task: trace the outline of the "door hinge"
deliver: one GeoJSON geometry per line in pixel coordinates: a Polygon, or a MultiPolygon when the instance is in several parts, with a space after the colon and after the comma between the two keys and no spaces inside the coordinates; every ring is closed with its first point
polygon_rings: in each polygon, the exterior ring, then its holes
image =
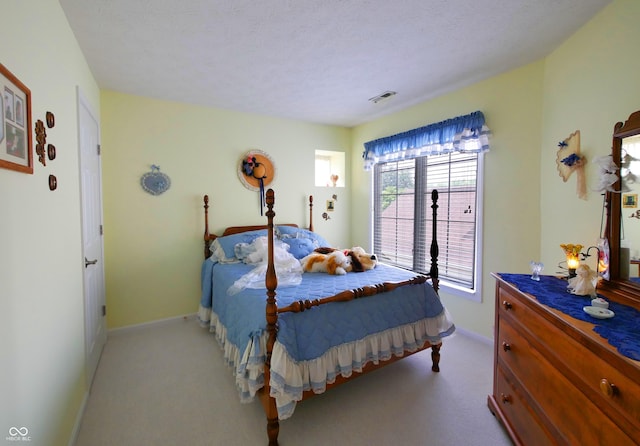
{"type": "Polygon", "coordinates": [[[97,154],[100,155],[101,155],[101,146],[99,143],[97,146],[97,154]]]}
{"type": "Polygon", "coordinates": [[[100,225],[99,230],[100,235],[102,236],[103,234],[103,225],[100,225]]]}
{"type": "Polygon", "coordinates": [[[102,315],[103,317],[106,316],[106,305],[102,305],[102,315]]]}

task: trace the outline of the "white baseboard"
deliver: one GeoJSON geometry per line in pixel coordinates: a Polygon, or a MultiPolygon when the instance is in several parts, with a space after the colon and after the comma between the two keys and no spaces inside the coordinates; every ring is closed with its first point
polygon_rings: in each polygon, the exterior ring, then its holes
{"type": "Polygon", "coordinates": [[[456,326],[456,332],[458,332],[462,335],[472,338],[481,342],[488,345],[493,345],[494,342],[493,339],[487,338],[474,332],[456,326]]]}
{"type": "Polygon", "coordinates": [[[78,412],[76,416],[76,420],[67,446],[73,446],[76,444],[84,414],[87,406],[89,396],[89,392],[87,390],[84,395],[82,403],[78,412]]]}
{"type": "Polygon", "coordinates": [[[164,324],[171,323],[181,320],[190,320],[196,317],[196,313],[189,314],[163,319],[132,325],[110,329],[107,330],[107,334],[110,336],[115,335],[126,333],[164,324]]]}

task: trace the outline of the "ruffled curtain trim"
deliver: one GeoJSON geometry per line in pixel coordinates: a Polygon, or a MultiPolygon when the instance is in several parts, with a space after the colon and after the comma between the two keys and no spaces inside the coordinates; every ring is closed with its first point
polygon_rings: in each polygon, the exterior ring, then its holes
{"type": "Polygon", "coordinates": [[[363,154],[365,170],[370,170],[375,163],[410,159],[430,155],[438,155],[456,152],[469,152],[474,153],[488,151],[490,130],[485,124],[483,112],[477,111],[470,114],[454,118],[397,134],[364,143],[365,150],[363,154]]]}
{"type": "MultiPolygon", "coordinates": [[[[334,347],[318,358],[312,360],[297,362],[289,356],[283,345],[276,340],[272,354],[271,369],[270,395],[275,398],[280,421],[289,418],[294,412],[297,401],[301,400],[304,391],[311,390],[316,394],[323,393],[326,389],[327,384],[332,384],[338,375],[349,377],[354,371],[361,372],[363,367],[370,362],[377,364],[394,356],[401,357],[405,351],[414,352],[423,346],[440,344],[443,337],[451,335],[455,331],[455,327],[448,312],[445,307],[440,315],[408,324],[371,335],[359,340],[334,347]]],[[[253,401],[257,391],[264,386],[264,362],[266,358],[267,332],[254,333],[241,358],[238,348],[230,343],[226,337],[226,329],[211,310],[201,306],[198,313],[200,324],[214,333],[224,352],[225,363],[234,370],[241,402],[246,403],[253,401]]]]}

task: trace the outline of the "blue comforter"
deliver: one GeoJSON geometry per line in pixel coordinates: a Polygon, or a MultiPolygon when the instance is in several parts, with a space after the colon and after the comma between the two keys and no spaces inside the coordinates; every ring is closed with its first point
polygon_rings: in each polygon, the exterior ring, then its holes
{"type": "MultiPolygon", "coordinates": [[[[354,300],[348,303],[331,303],[300,313],[283,313],[278,316],[278,341],[284,345],[289,355],[297,361],[315,359],[330,348],[348,342],[401,325],[436,316],[443,312],[443,305],[429,283],[401,287],[391,292],[354,300]]],[[[265,289],[246,289],[230,297],[226,291],[237,279],[255,267],[241,263],[223,264],[207,260],[202,265],[202,288],[201,307],[210,308],[227,330],[227,340],[243,352],[250,340],[261,334],[266,328],[265,306],[266,298],[265,289]]],[[[380,264],[373,270],[360,273],[350,273],[342,276],[319,273],[304,273],[300,286],[292,287],[278,287],[276,296],[279,308],[298,300],[322,298],[335,295],[341,291],[386,282],[402,281],[414,277],[415,273],[386,265],[380,264]]]]}
{"type": "MultiPolygon", "coordinates": [[[[429,282],[401,287],[393,291],[350,301],[325,304],[300,313],[286,312],[278,315],[278,332],[271,363],[270,395],[275,398],[279,419],[286,419],[292,415],[297,401],[301,401],[304,390],[320,393],[340,375],[347,377],[370,362],[377,363],[393,356],[403,356],[406,351],[416,351],[427,343],[439,344],[442,338],[453,333],[456,328],[429,282]]],[[[225,360],[233,368],[241,401],[250,402],[258,390],[264,386],[264,363],[266,355],[266,290],[246,288],[237,294],[230,295],[227,291],[236,280],[252,270],[256,265],[216,263],[207,259],[202,265],[202,295],[198,314],[202,325],[210,326],[224,350],[225,360]]],[[[414,277],[415,273],[379,263],[375,270],[338,276],[321,273],[304,273],[299,286],[278,286],[276,299],[280,308],[299,300],[311,300],[332,296],[342,291],[388,282],[400,282],[414,277]]]]}

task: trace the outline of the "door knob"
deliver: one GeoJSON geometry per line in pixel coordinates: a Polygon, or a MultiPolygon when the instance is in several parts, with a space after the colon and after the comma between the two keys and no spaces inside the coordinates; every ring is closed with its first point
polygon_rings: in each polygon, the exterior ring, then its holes
{"type": "Polygon", "coordinates": [[[86,268],[90,265],[92,265],[96,264],[98,260],[97,259],[89,261],[85,256],[85,268],[86,268]]]}

